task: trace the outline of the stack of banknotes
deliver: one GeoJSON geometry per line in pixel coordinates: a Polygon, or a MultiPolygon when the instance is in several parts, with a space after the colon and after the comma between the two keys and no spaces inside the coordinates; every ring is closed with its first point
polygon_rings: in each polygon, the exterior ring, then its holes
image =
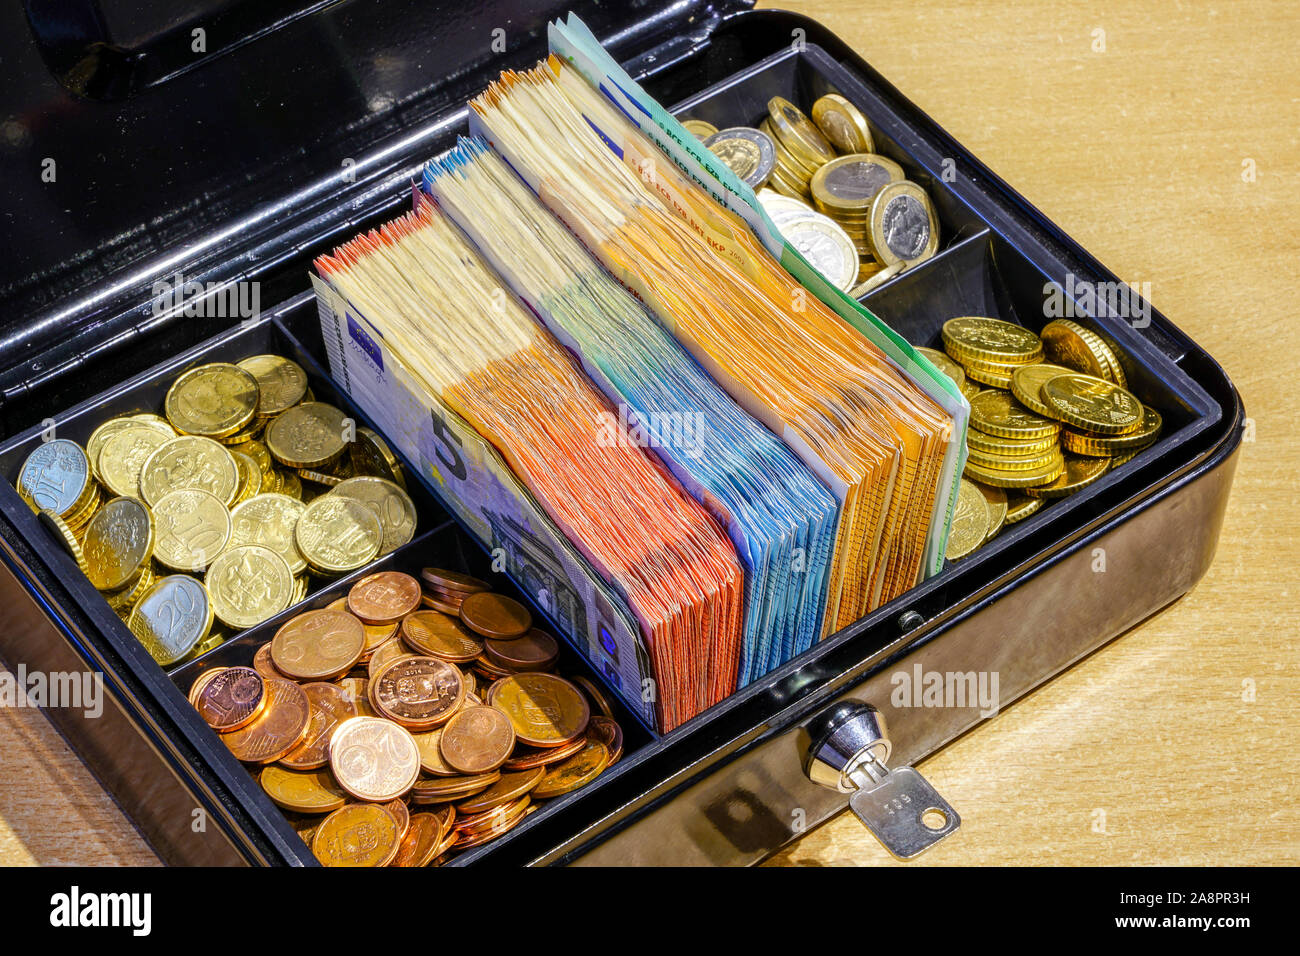
{"type": "Polygon", "coordinates": [[[669,156],[593,86],[591,62],[615,70],[575,23],[552,26],[552,46],[584,44],[584,57],[553,57],[528,73],[506,73],[471,104],[471,137],[427,165],[415,211],[318,259],[317,271],[432,394],[491,444],[542,510],[630,609],[651,662],[655,722],[666,732],[906,590],[940,564],[968,406],[931,366],[810,273],[754,217],[759,204],[726,182],[702,189],[716,173],[669,156]]]}

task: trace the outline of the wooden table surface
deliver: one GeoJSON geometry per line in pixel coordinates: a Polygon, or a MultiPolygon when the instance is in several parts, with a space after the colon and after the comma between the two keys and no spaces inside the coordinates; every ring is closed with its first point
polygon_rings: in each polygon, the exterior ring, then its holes
{"type": "MultiPolygon", "coordinates": [[[[1295,426],[1300,319],[1291,314],[1300,244],[1295,197],[1300,191],[1300,108],[1293,65],[1300,24],[1289,0],[1229,4],[1202,2],[947,2],[866,3],[861,0],[781,0],[776,5],[806,13],[828,25],[953,135],[1125,280],[1151,283],[1153,303],[1222,363],[1243,394],[1256,439],[1244,445],[1216,562],[1191,594],[929,759],[920,768],[963,816],[961,831],[913,865],[1036,864],[1247,864],[1300,862],[1297,739],[1297,561],[1300,557],[1295,426]]],[[[157,859],[38,710],[2,708],[0,717],[0,863],[152,864],[157,859]]],[[[843,814],[777,855],[772,863],[798,865],[893,864],[854,818],[843,814]]]]}

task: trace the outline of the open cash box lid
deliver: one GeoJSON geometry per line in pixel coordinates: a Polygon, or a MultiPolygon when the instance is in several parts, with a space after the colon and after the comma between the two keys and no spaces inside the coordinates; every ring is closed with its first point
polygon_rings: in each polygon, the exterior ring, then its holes
{"type": "Polygon", "coordinates": [[[547,22],[575,11],[621,60],[703,41],[722,17],[751,3],[643,0],[616,4],[591,0],[169,0],[29,0],[0,8],[0,48],[6,81],[0,92],[0,164],[7,252],[0,261],[0,407],[5,435],[62,406],[59,384],[73,371],[92,376],[110,354],[118,365],[105,386],[122,377],[121,362],[142,368],[231,324],[233,318],[187,319],[178,331],[172,289],[178,276],[226,298],[237,283],[255,280],[262,309],[307,288],[306,261],[365,227],[396,214],[410,199],[400,186],[435,149],[430,145],[463,123],[466,102],[505,68],[529,66],[545,55],[547,22]]]}

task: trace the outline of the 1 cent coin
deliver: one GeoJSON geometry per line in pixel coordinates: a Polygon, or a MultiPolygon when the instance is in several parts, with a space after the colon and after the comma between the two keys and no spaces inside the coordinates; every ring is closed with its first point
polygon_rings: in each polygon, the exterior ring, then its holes
{"type": "Polygon", "coordinates": [[[404,573],[392,571],[384,571],[369,575],[356,583],[349,592],[347,600],[349,610],[365,623],[373,625],[388,624],[398,621],[406,615],[419,607],[421,595],[420,583],[413,577],[404,573]]]}
{"type": "Polygon", "coordinates": [[[249,667],[230,667],[219,672],[203,687],[195,705],[200,715],[212,728],[220,733],[230,733],[253,722],[261,713],[267,702],[264,681],[261,675],[249,667]]]}
{"type": "Polygon", "coordinates": [[[460,608],[461,620],[472,630],[485,637],[508,639],[522,636],[530,629],[532,622],[531,613],[520,603],[502,595],[486,592],[479,592],[467,596],[460,608]]]}
{"type": "Polygon", "coordinates": [[[556,661],[559,651],[558,643],[552,636],[535,628],[521,637],[509,640],[490,638],[484,639],[483,648],[487,658],[500,667],[514,671],[540,671],[549,669],[556,661]]]}
{"type": "Polygon", "coordinates": [[[439,659],[424,656],[398,658],[377,673],[368,688],[371,704],[378,713],[410,730],[423,731],[446,723],[460,707],[466,695],[465,681],[455,666],[439,659]]]}
{"type": "Polygon", "coordinates": [[[468,706],[456,713],[444,727],[439,749],[446,762],[455,769],[465,774],[479,774],[499,768],[510,755],[516,743],[515,733],[510,720],[501,710],[487,706],[468,706]]]}

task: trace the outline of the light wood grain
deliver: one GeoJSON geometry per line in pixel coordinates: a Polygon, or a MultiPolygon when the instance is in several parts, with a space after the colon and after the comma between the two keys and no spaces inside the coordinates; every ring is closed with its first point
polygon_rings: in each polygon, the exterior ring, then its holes
{"type": "MultiPolygon", "coordinates": [[[[1300,862],[1297,741],[1297,544],[1296,354],[1300,353],[1300,324],[1293,307],[1300,242],[1294,197],[1300,192],[1300,113],[1294,81],[1294,50],[1300,35],[1292,3],[1055,2],[866,3],[861,0],[781,0],[827,24],[964,144],[1123,278],[1151,283],[1153,302],[1222,363],[1243,393],[1258,439],[1244,446],[1216,563],[1192,594],[925,762],[921,768],[964,817],[962,830],[918,865],[1037,863],[1247,864],[1300,862]],[[1257,181],[1242,182],[1245,160],[1255,161],[1257,181]],[[1105,30],[1105,52],[1094,52],[1097,29],[1105,30]]],[[[47,721],[37,711],[0,708],[0,863],[150,863],[154,856],[47,721]]],[[[773,863],[805,865],[892,864],[854,819],[843,815],[779,854],[773,863]]]]}

